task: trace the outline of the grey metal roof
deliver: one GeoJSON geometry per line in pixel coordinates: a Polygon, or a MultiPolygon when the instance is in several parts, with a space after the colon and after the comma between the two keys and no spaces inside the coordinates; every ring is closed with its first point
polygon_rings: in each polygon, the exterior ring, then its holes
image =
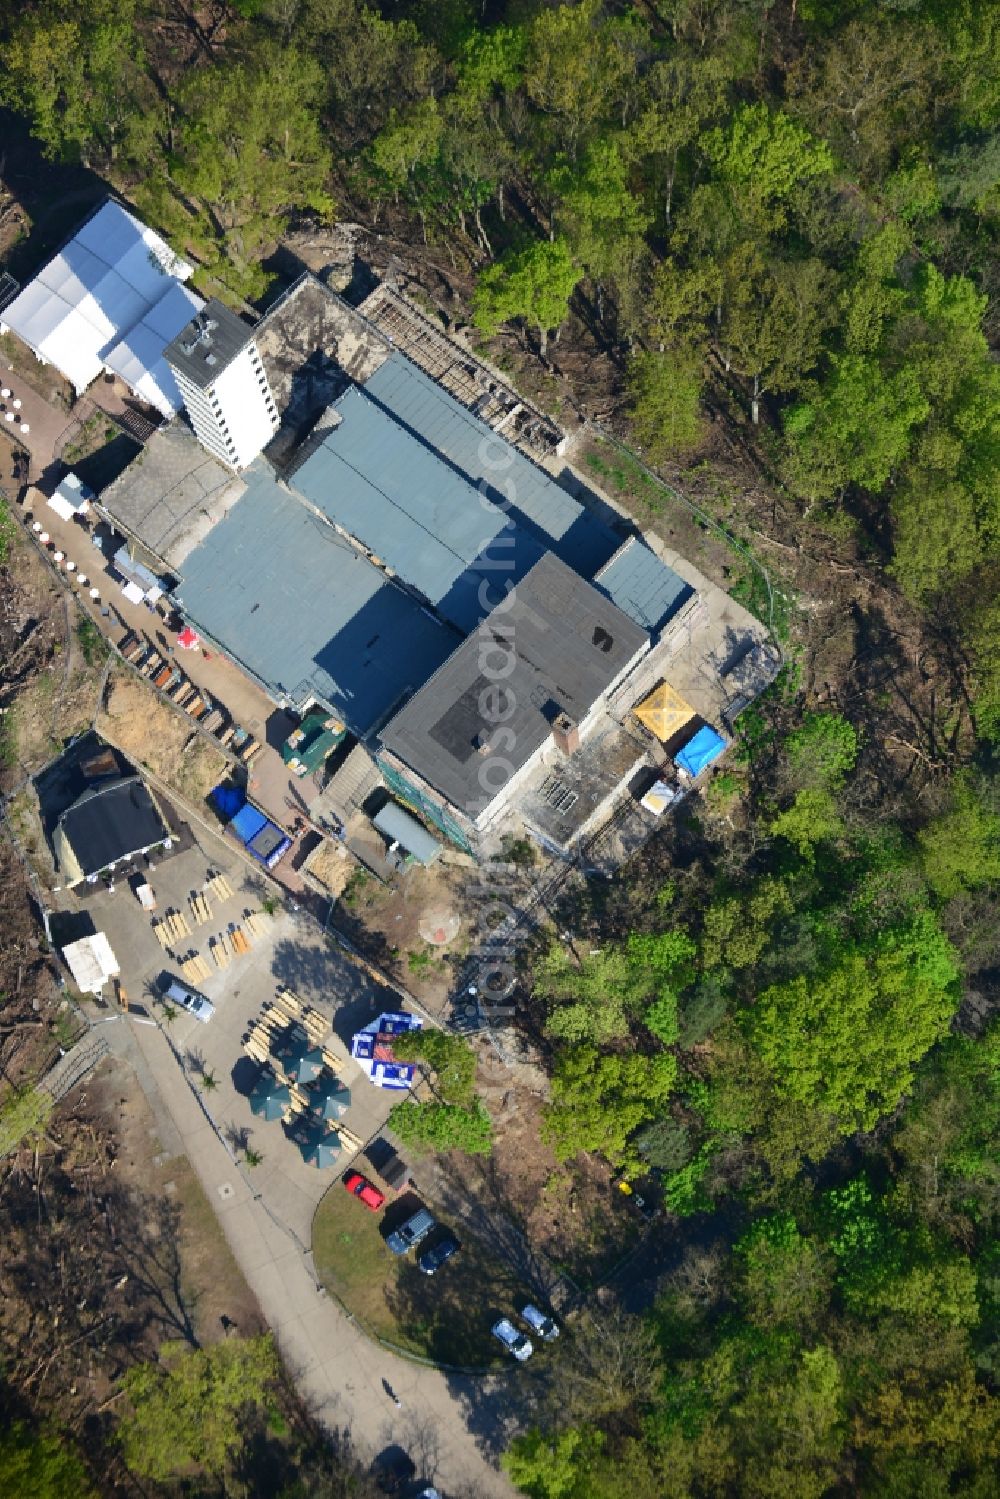
{"type": "Polygon", "coordinates": [[[490,611],[477,601],[481,582],[501,575],[516,583],[540,558],[543,546],[521,528],[510,525],[502,511],[472,487],[470,482],[358,387],[352,387],[336,405],[341,419],[295,473],[292,483],[299,493],[360,541],[466,634],[490,611]]]}
{"type": "Polygon", "coordinates": [[[620,544],[620,537],[580,505],[563,487],[466,408],[403,355],[396,353],[371,375],[364,387],[366,394],[394,416],[424,445],[431,448],[493,501],[578,572],[587,577],[610,558],[620,544]]]}
{"type": "Polygon", "coordinates": [[[547,553],[480,629],[464,643],[380,733],[383,745],[473,820],[549,737],[554,716],[562,711],[578,722],[648,640],[648,634],[551,553],[547,553]]]}
{"type": "Polygon", "coordinates": [[[254,337],[254,329],[217,299],[213,298],[181,330],[164,349],[164,356],[170,366],[202,389],[210,387],[254,337]]]}
{"type": "Polygon", "coordinates": [[[625,613],[650,633],[655,633],[673,616],[693,591],[692,587],[657,557],[648,546],[637,537],[631,537],[595,576],[594,583],[625,613]]]}
{"type": "Polygon", "coordinates": [[[430,864],[440,851],[441,845],[423,826],[419,821],[390,800],[372,819],[374,827],[390,840],[397,842],[422,864],[430,864]]]}
{"type": "Polygon", "coordinates": [[[246,493],[186,559],[175,597],[186,617],[262,683],[270,695],[300,704],[312,693],[331,706],[357,735],[364,736],[406,693],[417,690],[459,642],[456,633],[437,622],[321,519],[279,485],[266,461],[260,458],[245,474],[246,493]]]}
{"type": "Polygon", "coordinates": [[[170,569],[177,570],[191,549],[201,541],[244,493],[245,481],[211,457],[180,418],[154,432],[139,457],[99,495],[98,506],[130,537],[136,539],[170,569]]]}

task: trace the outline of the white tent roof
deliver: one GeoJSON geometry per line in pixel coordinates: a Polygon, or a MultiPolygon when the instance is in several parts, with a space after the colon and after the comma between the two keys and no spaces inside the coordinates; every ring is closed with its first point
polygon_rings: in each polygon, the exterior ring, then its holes
{"type": "Polygon", "coordinates": [[[48,505],[65,520],[70,520],[77,514],[85,514],[89,507],[89,503],[94,497],[93,493],[71,470],[63,478],[54,493],[47,501],[48,505]]]}
{"type": "Polygon", "coordinates": [[[118,976],[121,971],[106,934],[99,932],[91,936],[83,938],[62,948],[63,957],[69,967],[75,982],[82,993],[99,993],[110,978],[118,976]]]}
{"type": "Polygon", "coordinates": [[[106,366],[121,376],[138,396],[158,409],[167,418],[173,415],[184,405],[172,372],[163,355],[166,346],[204,305],[203,299],[186,287],[175,282],[126,335],[105,352],[103,361],[106,366]]]}
{"type": "MultiPolygon", "coordinates": [[[[10,328],[42,358],[56,366],[81,392],[95,379],[105,365],[105,355],[132,327],[146,319],[150,310],[191,275],[192,267],[175,256],[163,240],[116,202],[108,200],[3,312],[3,325],[10,328]]],[[[173,332],[160,343],[159,355],[173,332]]]]}

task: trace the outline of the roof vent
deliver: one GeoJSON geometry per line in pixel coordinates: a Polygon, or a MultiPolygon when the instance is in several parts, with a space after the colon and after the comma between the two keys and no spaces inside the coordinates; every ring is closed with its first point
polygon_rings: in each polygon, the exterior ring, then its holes
{"type": "Polygon", "coordinates": [[[600,626],[596,626],[593,632],[592,643],[594,646],[605,654],[611,651],[613,644],[613,637],[607,630],[600,626]]]}

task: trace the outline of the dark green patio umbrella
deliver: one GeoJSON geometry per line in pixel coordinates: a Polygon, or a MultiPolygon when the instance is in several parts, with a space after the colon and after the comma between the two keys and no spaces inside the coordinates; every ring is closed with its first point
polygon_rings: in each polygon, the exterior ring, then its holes
{"type": "Polygon", "coordinates": [[[270,1069],[264,1068],[249,1097],[250,1107],[253,1114],[270,1121],[280,1119],[291,1104],[291,1093],[286,1085],[279,1083],[270,1069]]]}
{"type": "Polygon", "coordinates": [[[342,1118],[351,1105],[351,1093],[348,1086],[327,1071],[322,1076],[310,1085],[308,1089],[310,1111],[321,1120],[336,1120],[342,1118]]]}
{"type": "Polygon", "coordinates": [[[318,1131],[310,1135],[303,1137],[298,1143],[303,1160],[307,1163],[322,1168],[332,1165],[340,1154],[341,1148],[337,1134],[333,1131],[318,1131]]]}
{"type": "Polygon", "coordinates": [[[297,1083],[308,1084],[318,1077],[323,1068],[322,1050],[313,1046],[304,1035],[294,1035],[290,1038],[283,1040],[272,1048],[272,1053],[281,1064],[282,1071],[297,1083]]]}

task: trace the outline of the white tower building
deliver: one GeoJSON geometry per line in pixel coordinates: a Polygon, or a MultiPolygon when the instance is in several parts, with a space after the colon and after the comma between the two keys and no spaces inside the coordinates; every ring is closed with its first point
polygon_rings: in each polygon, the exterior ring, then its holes
{"type": "Polygon", "coordinates": [[[232,469],[239,470],[249,466],[271,439],[279,427],[278,413],[251,327],[218,300],[212,298],[165,349],[165,357],[173,372],[196,436],[210,453],[232,469]]]}

